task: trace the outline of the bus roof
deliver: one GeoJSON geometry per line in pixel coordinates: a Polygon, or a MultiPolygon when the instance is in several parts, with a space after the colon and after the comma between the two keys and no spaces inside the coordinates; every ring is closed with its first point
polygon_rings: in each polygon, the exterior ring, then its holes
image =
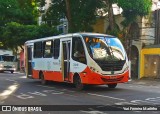
{"type": "Polygon", "coordinates": [[[96,37],[101,36],[103,36],[112,38],[116,36],[112,36],[107,34],[95,33],[89,33],[85,32],[83,33],[76,33],[61,35],[53,36],[42,38],[31,40],[26,41],[25,44],[30,43],[41,41],[44,40],[42,41],[48,40],[52,40],[54,38],[55,39],[59,38],[63,38],[70,37],[78,35],[85,36],[98,36],[96,37]]]}
{"type": "Polygon", "coordinates": [[[106,34],[96,33],[78,33],[81,34],[83,36],[97,36],[110,37],[111,38],[116,37],[111,35],[106,34]]]}

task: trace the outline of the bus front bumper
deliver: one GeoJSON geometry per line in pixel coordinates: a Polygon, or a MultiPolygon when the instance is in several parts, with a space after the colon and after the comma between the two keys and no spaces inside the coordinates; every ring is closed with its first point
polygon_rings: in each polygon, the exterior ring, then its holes
{"type": "Polygon", "coordinates": [[[111,75],[103,75],[93,72],[89,72],[84,75],[85,74],[81,73],[80,74],[82,80],[82,83],[87,84],[94,84],[99,85],[108,84],[123,83],[128,82],[129,76],[129,70],[128,70],[123,73],[115,75],[117,74],[113,75],[115,76],[111,75]]]}

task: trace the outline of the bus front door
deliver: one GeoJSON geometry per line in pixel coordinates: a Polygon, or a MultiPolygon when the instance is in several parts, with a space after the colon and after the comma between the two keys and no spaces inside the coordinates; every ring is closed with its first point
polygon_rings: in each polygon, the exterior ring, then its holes
{"type": "Polygon", "coordinates": [[[26,73],[28,78],[31,78],[32,76],[32,46],[28,46],[27,49],[27,66],[26,73]]]}
{"type": "Polygon", "coordinates": [[[62,54],[63,52],[62,56],[63,54],[62,59],[62,71],[64,79],[64,81],[69,81],[70,67],[70,47],[71,41],[70,40],[66,41],[63,41],[62,43],[63,49],[62,47],[63,51],[62,54]]]}

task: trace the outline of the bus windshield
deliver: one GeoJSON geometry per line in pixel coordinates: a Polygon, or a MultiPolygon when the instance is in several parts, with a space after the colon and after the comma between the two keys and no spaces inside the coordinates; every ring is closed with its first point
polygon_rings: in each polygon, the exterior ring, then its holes
{"type": "Polygon", "coordinates": [[[15,61],[15,56],[13,56],[1,55],[0,57],[0,61],[13,62],[15,61]]]}
{"type": "Polygon", "coordinates": [[[86,42],[87,49],[90,55],[93,59],[94,60],[98,62],[99,60],[99,62],[112,61],[124,61],[126,59],[126,55],[123,47],[121,43],[118,38],[112,37],[105,37],[107,36],[99,37],[85,36],[84,38],[85,44],[86,42]]]}

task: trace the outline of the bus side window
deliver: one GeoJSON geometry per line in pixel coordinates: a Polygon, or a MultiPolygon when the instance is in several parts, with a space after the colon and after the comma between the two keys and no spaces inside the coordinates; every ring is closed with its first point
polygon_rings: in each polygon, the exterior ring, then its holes
{"type": "Polygon", "coordinates": [[[60,39],[55,39],[53,45],[53,55],[54,59],[58,59],[60,50],[60,39]]]}
{"type": "Polygon", "coordinates": [[[46,41],[42,44],[44,45],[43,48],[44,46],[44,50],[43,57],[46,58],[51,58],[53,53],[52,49],[54,48],[52,48],[53,42],[54,41],[49,40],[51,41],[46,41]]]}
{"type": "Polygon", "coordinates": [[[42,42],[35,42],[34,45],[34,58],[41,58],[43,54],[43,50],[42,47],[43,49],[42,42]]]}
{"type": "Polygon", "coordinates": [[[73,60],[86,64],[86,60],[84,47],[82,42],[80,38],[78,37],[73,37],[72,42],[72,56],[73,60]]]}

